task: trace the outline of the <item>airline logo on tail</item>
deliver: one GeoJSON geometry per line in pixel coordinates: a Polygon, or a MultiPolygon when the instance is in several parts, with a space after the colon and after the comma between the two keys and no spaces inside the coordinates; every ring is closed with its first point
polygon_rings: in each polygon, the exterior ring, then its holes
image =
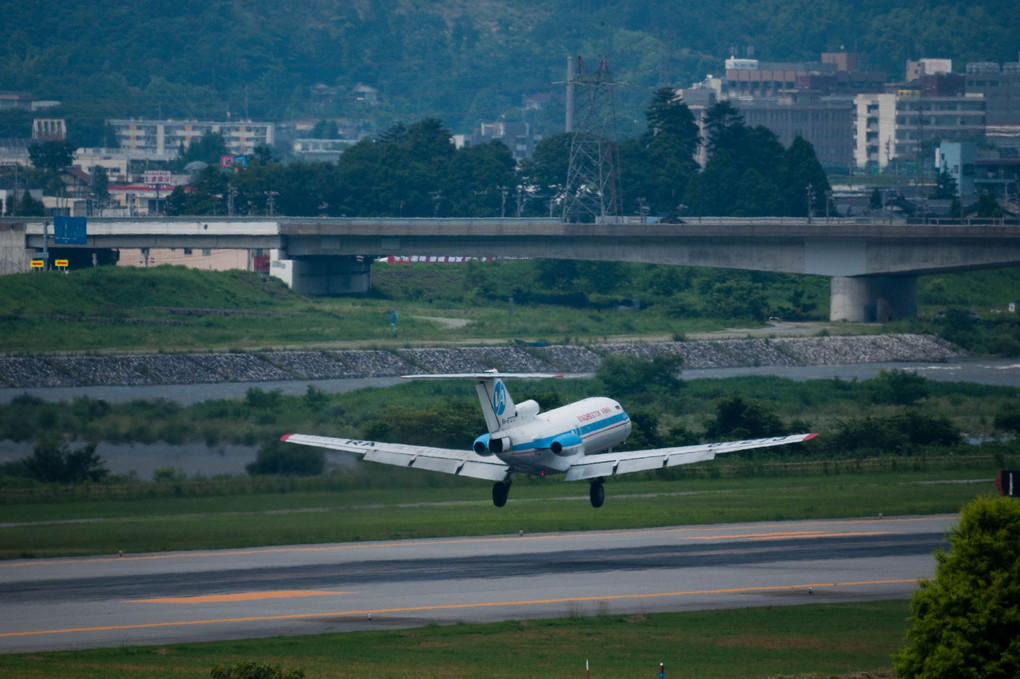
{"type": "Polygon", "coordinates": [[[505,387],[501,381],[497,380],[495,383],[493,391],[493,400],[492,404],[496,415],[501,417],[506,408],[507,395],[505,387]]]}

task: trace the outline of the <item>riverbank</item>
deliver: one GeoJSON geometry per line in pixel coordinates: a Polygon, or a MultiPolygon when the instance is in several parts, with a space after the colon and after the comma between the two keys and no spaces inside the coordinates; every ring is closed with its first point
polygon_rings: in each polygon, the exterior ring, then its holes
{"type": "Polygon", "coordinates": [[[785,367],[905,362],[943,362],[962,358],[965,354],[933,335],[886,335],[806,337],[781,337],[688,341],[630,342],[538,346],[500,345],[453,347],[287,351],[219,352],[162,354],[0,356],[0,388],[21,389],[105,386],[110,387],[337,380],[395,377],[403,374],[472,372],[494,368],[507,372],[593,373],[608,355],[637,355],[649,358],[660,355],[680,355],[684,370],[760,367],[785,367]]]}

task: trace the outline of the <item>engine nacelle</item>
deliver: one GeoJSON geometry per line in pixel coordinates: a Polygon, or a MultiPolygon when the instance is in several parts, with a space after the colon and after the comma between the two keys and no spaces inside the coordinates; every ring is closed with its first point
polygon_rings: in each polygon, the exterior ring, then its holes
{"type": "Polygon", "coordinates": [[[490,434],[483,434],[476,438],[473,445],[473,448],[476,454],[486,457],[494,454],[489,448],[490,434]]]}
{"type": "Polygon", "coordinates": [[[490,434],[483,434],[476,438],[473,445],[474,452],[481,456],[489,456],[506,451],[510,451],[512,447],[511,439],[507,436],[493,438],[490,434]]]}
{"type": "Polygon", "coordinates": [[[573,455],[581,450],[583,445],[581,437],[575,433],[569,433],[560,435],[550,443],[550,450],[555,454],[561,456],[569,456],[573,455]]]}

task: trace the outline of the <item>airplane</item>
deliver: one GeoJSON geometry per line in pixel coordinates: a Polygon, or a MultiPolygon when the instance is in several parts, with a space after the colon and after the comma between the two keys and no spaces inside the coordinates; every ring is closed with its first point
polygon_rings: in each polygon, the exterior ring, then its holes
{"type": "Polygon", "coordinates": [[[285,442],[353,453],[368,461],[415,469],[422,469],[493,481],[492,500],[495,507],[503,507],[508,499],[512,474],[544,475],[564,473],[566,481],[588,480],[590,484],[590,501],[593,507],[601,507],[605,499],[604,480],[609,476],[663,468],[709,460],[719,454],[802,442],[817,437],[816,432],[747,440],[617,452],[612,451],[627,439],[632,426],[629,416],[618,402],[607,397],[591,397],[542,413],[536,400],[527,400],[516,405],[503,382],[504,378],[539,379],[563,376],[543,373],[500,373],[494,369],[476,373],[405,375],[404,379],[440,379],[463,378],[474,380],[488,432],[477,437],[471,450],[454,449],[298,434],[286,434],[280,438],[285,442]]]}

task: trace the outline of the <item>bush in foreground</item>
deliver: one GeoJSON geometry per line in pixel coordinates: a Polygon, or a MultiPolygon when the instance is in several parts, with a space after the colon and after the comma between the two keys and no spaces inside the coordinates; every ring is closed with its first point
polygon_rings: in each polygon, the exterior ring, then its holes
{"type": "Polygon", "coordinates": [[[924,580],[911,601],[911,627],[907,635],[908,645],[896,655],[895,666],[898,675],[907,679],[933,679],[947,677],[982,679],[1008,679],[1020,676],[1020,528],[1020,505],[1014,498],[978,498],[962,510],[959,524],[949,534],[950,552],[937,552],[936,580],[924,580]]]}

